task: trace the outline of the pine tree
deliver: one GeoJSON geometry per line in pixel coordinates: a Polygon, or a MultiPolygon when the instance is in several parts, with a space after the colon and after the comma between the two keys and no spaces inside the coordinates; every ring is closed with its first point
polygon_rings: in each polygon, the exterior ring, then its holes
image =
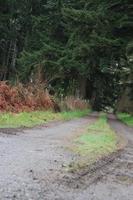
{"type": "Polygon", "coordinates": [[[95,110],[100,110],[108,106],[115,107],[116,101],[120,95],[121,82],[126,83],[126,78],[130,84],[130,97],[133,89],[132,79],[133,78],[126,73],[132,73],[132,67],[133,43],[132,39],[133,27],[133,16],[132,12],[133,4],[131,0],[77,0],[29,0],[31,1],[24,0],[20,1],[2,0],[0,3],[0,69],[1,70],[0,77],[1,80],[8,79],[14,79],[14,75],[18,76],[20,80],[26,82],[30,80],[30,78],[41,70],[43,80],[52,86],[56,92],[64,93],[64,95],[71,94],[76,94],[83,98],[89,98],[95,110]]]}

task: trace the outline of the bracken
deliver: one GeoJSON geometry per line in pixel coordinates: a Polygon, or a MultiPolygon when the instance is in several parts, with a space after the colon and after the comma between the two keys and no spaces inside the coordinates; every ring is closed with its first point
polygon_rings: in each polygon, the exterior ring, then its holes
{"type": "Polygon", "coordinates": [[[7,83],[8,82],[2,81],[0,83],[0,111],[5,112],[14,112],[31,111],[45,109],[43,110],[54,109],[55,105],[55,103],[53,99],[49,94],[47,90],[48,89],[43,89],[45,88],[43,84],[37,85],[32,85],[30,84],[25,86],[20,83],[17,84],[17,86],[12,86],[7,83]]]}

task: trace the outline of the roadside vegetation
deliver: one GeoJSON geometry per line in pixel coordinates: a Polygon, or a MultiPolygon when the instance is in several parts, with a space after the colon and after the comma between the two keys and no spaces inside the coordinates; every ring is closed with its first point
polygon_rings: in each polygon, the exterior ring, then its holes
{"type": "Polygon", "coordinates": [[[118,116],[118,119],[122,120],[121,121],[129,126],[132,126],[133,128],[133,115],[131,115],[127,113],[120,113],[116,116],[118,116]]]}
{"type": "Polygon", "coordinates": [[[71,119],[83,117],[88,115],[89,114],[89,110],[85,109],[87,110],[80,110],[64,112],[57,113],[50,111],[38,111],[30,112],[12,113],[1,113],[0,116],[0,128],[14,128],[29,127],[33,127],[37,125],[41,125],[46,123],[48,122],[62,120],[66,121],[67,120],[71,120],[71,119]]]}
{"type": "MultiPolygon", "coordinates": [[[[119,108],[118,112],[124,109],[133,111],[132,101],[133,97],[133,50],[132,23],[133,19],[132,10],[132,0],[121,1],[123,0],[91,0],[87,1],[83,0],[46,0],[38,0],[30,1],[24,0],[20,1],[12,0],[0,0],[0,81],[8,81],[15,85],[26,84],[24,91],[28,90],[29,94],[28,98],[19,104],[19,99],[15,97],[15,92],[13,89],[13,94],[11,99],[15,98],[16,102],[12,107],[8,108],[8,104],[5,105],[7,109],[16,110],[25,110],[25,106],[31,106],[31,110],[42,106],[51,107],[51,101],[43,101],[44,98],[40,98],[40,92],[37,90],[40,89],[39,83],[44,83],[47,90],[42,94],[47,97],[47,91],[55,97],[63,98],[70,95],[79,97],[82,99],[88,99],[91,103],[93,109],[99,111],[112,108],[117,110],[116,104],[119,108]],[[26,85],[31,83],[35,86],[34,90],[26,85]]],[[[0,95],[0,102],[4,101],[3,96],[0,95]]],[[[23,98],[23,92],[21,97],[23,98]]]]}
{"type": "Polygon", "coordinates": [[[45,84],[39,84],[39,83],[35,85],[31,84],[25,85],[18,83],[18,85],[14,86],[11,85],[6,82],[2,81],[0,83],[0,128],[9,128],[28,127],[32,127],[34,126],[43,124],[51,121],[64,120],[69,120],[75,118],[82,117],[88,114],[89,112],[89,106],[87,102],[78,98],[72,97],[67,97],[61,100],[55,100],[53,96],[51,96],[45,87],[45,84]]]}
{"type": "Polygon", "coordinates": [[[30,83],[25,85],[20,83],[15,84],[17,85],[12,85],[5,81],[1,81],[0,84],[0,111],[3,112],[12,112],[16,113],[23,112],[27,112],[39,110],[43,110],[56,109],[57,106],[54,100],[49,94],[47,90],[45,89],[45,85],[39,83],[35,85],[30,83]]]}
{"type": "Polygon", "coordinates": [[[86,164],[90,164],[94,162],[98,159],[104,156],[108,156],[111,153],[115,152],[117,149],[117,139],[118,139],[114,131],[112,130],[107,122],[107,119],[105,115],[102,115],[96,122],[86,128],[82,135],[81,135],[73,141],[73,144],[71,150],[75,153],[79,155],[81,159],[77,163],[72,166],[72,169],[74,166],[74,170],[76,168],[84,167],[86,164]]]}

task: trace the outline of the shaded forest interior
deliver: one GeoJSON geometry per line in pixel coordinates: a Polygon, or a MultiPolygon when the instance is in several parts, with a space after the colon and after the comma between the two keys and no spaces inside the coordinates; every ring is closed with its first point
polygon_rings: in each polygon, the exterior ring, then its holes
{"type": "Polygon", "coordinates": [[[44,83],[50,94],[55,95],[61,98],[68,96],[75,96],[84,99],[89,99],[94,110],[101,110],[107,108],[112,108],[116,110],[133,113],[133,37],[133,0],[43,0],[0,0],[0,81],[9,81],[12,85],[19,81],[24,84],[31,83],[40,84],[44,83]]]}

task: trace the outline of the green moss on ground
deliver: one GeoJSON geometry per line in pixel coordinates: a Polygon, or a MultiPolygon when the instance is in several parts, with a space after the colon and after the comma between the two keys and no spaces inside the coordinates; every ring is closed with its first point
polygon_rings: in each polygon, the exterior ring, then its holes
{"type": "Polygon", "coordinates": [[[18,114],[10,113],[1,113],[0,116],[0,128],[12,128],[29,127],[35,127],[33,126],[44,124],[48,122],[59,120],[70,120],[75,118],[79,118],[85,116],[89,113],[89,110],[85,110],[81,111],[77,110],[78,111],[71,111],[67,112],[55,113],[51,111],[44,111],[28,112],[16,113],[18,114]]]}
{"type": "Polygon", "coordinates": [[[118,117],[121,121],[129,126],[132,126],[133,128],[133,115],[131,115],[127,113],[118,113],[117,115],[118,117]]]}

